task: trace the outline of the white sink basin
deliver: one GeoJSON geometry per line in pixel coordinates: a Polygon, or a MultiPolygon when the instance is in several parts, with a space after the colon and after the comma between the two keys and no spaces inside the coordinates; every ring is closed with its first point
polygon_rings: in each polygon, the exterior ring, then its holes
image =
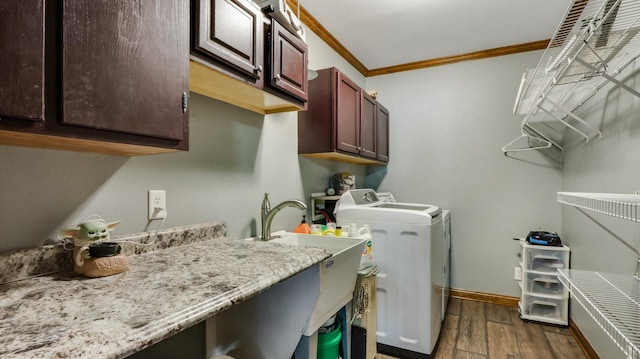
{"type": "Polygon", "coordinates": [[[303,334],[309,337],[318,330],[320,326],[352,299],[361,258],[361,254],[365,247],[365,240],[358,238],[350,238],[299,234],[286,232],[274,233],[282,237],[270,240],[269,243],[278,243],[298,246],[321,247],[333,255],[320,263],[320,293],[308,323],[303,334]]]}

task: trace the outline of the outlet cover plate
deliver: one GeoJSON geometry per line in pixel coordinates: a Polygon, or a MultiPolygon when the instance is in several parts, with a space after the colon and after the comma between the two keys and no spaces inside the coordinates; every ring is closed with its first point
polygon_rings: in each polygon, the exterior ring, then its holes
{"type": "Polygon", "coordinates": [[[514,270],[514,276],[515,280],[521,281],[522,279],[522,268],[520,266],[516,266],[514,270]]]}
{"type": "Polygon", "coordinates": [[[151,220],[162,219],[166,217],[167,210],[166,209],[166,190],[148,190],[148,219],[151,220]]]}

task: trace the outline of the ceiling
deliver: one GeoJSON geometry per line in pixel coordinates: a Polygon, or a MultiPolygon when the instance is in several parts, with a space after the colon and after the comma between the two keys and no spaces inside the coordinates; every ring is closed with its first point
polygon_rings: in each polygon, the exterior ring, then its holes
{"type": "Polygon", "coordinates": [[[402,67],[415,62],[429,63],[436,59],[456,58],[462,55],[524,44],[534,45],[513,52],[546,48],[546,40],[550,39],[563,18],[571,0],[405,0],[401,1],[387,0],[300,0],[302,22],[326,41],[323,30],[336,46],[343,48],[339,52],[361,72],[368,76],[392,67],[402,67]]]}

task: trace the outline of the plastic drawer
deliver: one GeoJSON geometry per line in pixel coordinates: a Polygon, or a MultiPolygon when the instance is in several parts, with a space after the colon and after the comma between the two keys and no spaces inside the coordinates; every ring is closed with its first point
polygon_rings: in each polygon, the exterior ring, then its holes
{"type": "Polygon", "coordinates": [[[568,296],[567,290],[558,279],[556,275],[548,274],[544,274],[537,272],[526,272],[526,286],[525,291],[535,295],[556,296],[562,297],[564,298],[568,296]]]}
{"type": "Polygon", "coordinates": [[[568,322],[568,298],[558,298],[539,296],[528,294],[523,294],[520,304],[520,313],[523,318],[533,320],[551,323],[562,324],[566,325],[568,322]]]}
{"type": "Polygon", "coordinates": [[[558,269],[568,268],[569,258],[569,250],[561,250],[565,247],[557,247],[558,250],[547,249],[550,247],[543,247],[543,249],[539,249],[529,245],[524,252],[524,264],[525,270],[544,272],[551,273],[556,273],[558,269]]]}

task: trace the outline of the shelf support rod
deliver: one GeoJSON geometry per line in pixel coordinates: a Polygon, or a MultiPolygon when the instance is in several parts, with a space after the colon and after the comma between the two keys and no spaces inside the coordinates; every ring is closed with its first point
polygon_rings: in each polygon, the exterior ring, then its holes
{"type": "Polygon", "coordinates": [[[543,134],[539,131],[527,124],[524,120],[520,128],[524,131],[525,130],[534,135],[540,137],[545,141],[549,142],[550,143],[561,152],[563,152],[563,147],[559,145],[543,134]]]}
{"type": "MultiPolygon", "coordinates": [[[[562,106],[545,96],[545,100],[552,104],[555,107],[559,109],[580,123],[591,130],[596,132],[596,133],[599,139],[603,136],[602,135],[601,131],[595,129],[591,126],[585,121],[581,118],[576,115],[571,111],[568,110],[562,106]]],[[[574,128],[571,128],[580,133],[583,133],[574,128]]],[[[548,112],[543,108],[541,109],[551,115],[549,112],[548,112]]],[[[566,122],[558,119],[560,121],[568,125],[566,122]]],[[[587,135],[585,135],[586,138],[587,136],[587,143],[589,139],[587,135]]],[[[553,117],[557,119],[555,116],[551,116],[553,117]]]]}
{"type": "Polygon", "coordinates": [[[598,221],[593,217],[587,213],[584,209],[578,206],[572,205],[575,208],[580,212],[591,220],[614,238],[620,242],[627,247],[636,254],[640,256],[640,252],[632,245],[630,244],[622,238],[614,233],[610,230],[604,225],[598,221]]]}
{"type": "Polygon", "coordinates": [[[547,114],[551,117],[560,122],[577,133],[584,137],[586,142],[588,143],[589,141],[589,136],[570,124],[562,119],[557,117],[549,111],[541,106],[539,106],[541,110],[547,114]]]}
{"type": "MultiPolygon", "coordinates": [[[[608,80],[616,84],[629,92],[634,95],[640,98],[640,92],[627,85],[613,77],[604,72],[600,72],[599,74],[608,80]]],[[[596,72],[598,71],[597,68],[581,59],[578,58],[574,59],[583,65],[596,72]]]]}
{"type": "MultiPolygon", "coordinates": [[[[594,66],[591,67],[591,68],[593,72],[594,70],[595,74],[600,74],[604,73],[608,70],[608,66],[606,63],[598,53],[588,44],[587,40],[583,40],[585,46],[598,58],[604,69],[604,70],[605,71],[601,72],[594,66]]],[[[578,60],[578,62],[584,63],[583,61],[576,57],[576,60],[578,60]]]]}

